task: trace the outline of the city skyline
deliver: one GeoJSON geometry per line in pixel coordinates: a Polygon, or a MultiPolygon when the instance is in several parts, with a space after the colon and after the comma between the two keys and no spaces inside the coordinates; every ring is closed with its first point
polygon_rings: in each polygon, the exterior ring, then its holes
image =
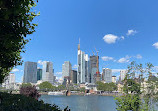
{"type": "MultiPolygon", "coordinates": [[[[89,55],[93,55],[93,51],[95,54],[95,46],[99,51],[100,60],[99,58],[100,72],[104,66],[108,64],[107,68],[114,69],[113,72],[117,72],[121,69],[126,69],[129,62],[134,60],[138,62],[143,64],[147,62],[151,62],[154,66],[158,66],[158,56],[157,58],[158,50],[158,34],[156,29],[158,25],[157,20],[158,18],[156,9],[158,9],[157,5],[158,1],[153,2],[153,3],[145,1],[137,1],[135,0],[127,2],[119,2],[114,0],[108,1],[102,1],[102,0],[98,2],[94,1],[81,1],[79,2],[70,0],[69,2],[64,2],[62,5],[60,1],[48,1],[46,4],[44,1],[40,1],[37,8],[41,12],[40,19],[35,20],[38,24],[37,30],[33,35],[29,36],[32,40],[25,46],[26,52],[22,57],[24,62],[28,61],[38,62],[38,67],[43,67],[40,65],[44,61],[49,61],[53,62],[55,71],[55,75],[59,78],[61,77],[62,65],[64,61],[71,61],[73,69],[77,64],[77,51],[78,39],[81,38],[81,48],[85,53],[89,55]],[[150,8],[145,8],[151,5],[153,6],[150,8]],[[56,7],[60,5],[63,8],[56,7]],[[141,5],[143,7],[138,7],[141,5]],[[133,10],[133,5],[135,7],[133,10]],[[89,8],[86,7],[89,6],[89,8]]],[[[22,77],[24,73],[24,64],[22,66],[18,66],[11,71],[14,72],[16,76],[16,81],[21,82],[22,77]]],[[[118,76],[120,73],[114,73],[112,74],[118,76]]]]}

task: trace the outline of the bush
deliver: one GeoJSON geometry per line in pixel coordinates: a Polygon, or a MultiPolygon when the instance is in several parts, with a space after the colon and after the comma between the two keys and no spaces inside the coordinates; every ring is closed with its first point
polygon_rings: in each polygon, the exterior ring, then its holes
{"type": "Polygon", "coordinates": [[[20,94],[25,95],[28,97],[29,96],[33,98],[38,99],[39,96],[40,98],[40,95],[37,90],[35,86],[24,86],[20,88],[20,94]]]}
{"type": "MultiPolygon", "coordinates": [[[[58,106],[54,105],[46,104],[42,101],[39,101],[31,97],[23,96],[25,95],[16,94],[12,94],[4,93],[0,92],[0,98],[2,98],[0,105],[0,111],[61,111],[61,110],[58,106]]],[[[65,108],[64,111],[71,111],[67,109],[69,108],[65,108]]]]}

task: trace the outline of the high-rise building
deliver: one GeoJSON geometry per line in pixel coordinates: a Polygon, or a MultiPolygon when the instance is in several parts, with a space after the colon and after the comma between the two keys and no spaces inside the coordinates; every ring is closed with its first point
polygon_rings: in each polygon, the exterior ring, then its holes
{"type": "Polygon", "coordinates": [[[36,83],[37,81],[37,63],[35,62],[31,62],[27,61],[26,63],[25,61],[24,70],[24,77],[23,82],[26,83],[36,83]]]}
{"type": "Polygon", "coordinates": [[[116,83],[116,76],[112,76],[112,82],[115,83],[116,83]]]}
{"type": "Polygon", "coordinates": [[[42,79],[43,81],[47,81],[53,84],[54,81],[52,80],[54,80],[53,77],[54,76],[53,71],[53,63],[48,61],[44,61],[43,64],[42,75],[42,79]]]}
{"type": "MultiPolygon", "coordinates": [[[[95,55],[91,56],[90,57],[90,78],[89,76],[90,80],[90,83],[95,83],[95,79],[97,70],[97,58],[99,60],[99,57],[95,55]]],[[[98,63],[98,68],[99,66],[99,62],[98,63]]]]}
{"type": "Polygon", "coordinates": [[[71,61],[65,61],[63,65],[62,66],[62,78],[64,79],[65,76],[70,76],[72,68],[72,66],[70,62],[71,61]]]}
{"type": "Polygon", "coordinates": [[[77,83],[77,71],[76,70],[72,70],[71,72],[70,79],[72,83],[77,83]]]}
{"type": "Polygon", "coordinates": [[[78,45],[78,62],[77,77],[77,83],[84,83],[88,82],[89,70],[89,65],[88,54],[86,54],[82,51],[80,49],[80,42],[78,45]]]}
{"type": "Polygon", "coordinates": [[[103,68],[103,77],[104,79],[103,80],[107,83],[113,82],[112,81],[112,70],[108,68],[103,68]]]}
{"type": "Polygon", "coordinates": [[[120,79],[122,82],[125,78],[127,71],[128,70],[121,70],[120,73],[120,79]]]}
{"type": "Polygon", "coordinates": [[[5,87],[7,89],[14,89],[15,81],[15,74],[14,73],[10,73],[9,75],[5,77],[3,83],[2,82],[2,87],[5,87]]]}
{"type": "Polygon", "coordinates": [[[40,69],[37,69],[37,80],[42,80],[42,69],[38,68],[40,69]]]}

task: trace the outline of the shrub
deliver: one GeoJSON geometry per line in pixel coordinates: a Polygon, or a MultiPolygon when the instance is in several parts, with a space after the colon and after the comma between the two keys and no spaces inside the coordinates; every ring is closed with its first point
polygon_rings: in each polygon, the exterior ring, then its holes
{"type": "MultiPolygon", "coordinates": [[[[0,92],[0,98],[2,98],[2,100],[0,104],[0,111],[62,111],[57,105],[53,105],[47,104],[42,101],[39,101],[31,97],[28,97],[23,95],[17,94],[12,94],[4,93],[0,92]]],[[[65,108],[64,111],[71,111],[67,108],[65,108]]]]}
{"type": "Polygon", "coordinates": [[[20,88],[20,94],[25,95],[28,97],[29,96],[33,98],[38,99],[39,96],[40,98],[40,95],[37,90],[35,86],[24,86],[20,88]]]}

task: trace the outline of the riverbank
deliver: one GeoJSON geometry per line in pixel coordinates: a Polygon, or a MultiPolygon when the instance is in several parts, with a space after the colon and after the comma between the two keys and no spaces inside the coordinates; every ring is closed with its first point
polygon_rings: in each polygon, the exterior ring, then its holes
{"type": "MultiPolygon", "coordinates": [[[[71,93],[71,95],[75,95],[86,96],[90,95],[93,96],[99,95],[102,96],[122,96],[124,94],[120,93],[104,93],[100,94],[92,93],[93,94],[80,92],[78,93],[71,93]]],[[[48,92],[39,92],[40,95],[48,95],[48,92]]],[[[20,94],[19,91],[13,91],[10,93],[15,94],[20,94]]],[[[62,94],[65,95],[66,95],[66,93],[62,94]]]]}

